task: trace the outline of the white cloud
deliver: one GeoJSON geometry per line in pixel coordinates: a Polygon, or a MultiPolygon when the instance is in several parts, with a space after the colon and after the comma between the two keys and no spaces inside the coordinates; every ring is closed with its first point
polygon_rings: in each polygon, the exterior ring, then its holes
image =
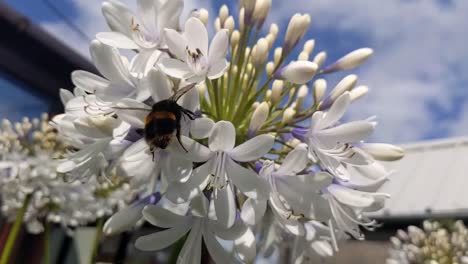
{"type": "MultiPolygon", "coordinates": [[[[441,4],[441,1],[424,1],[420,0],[410,1],[324,0],[320,1],[292,0],[290,1],[274,1],[273,17],[284,19],[295,12],[306,12],[312,14],[312,25],[323,30],[351,32],[366,37],[370,47],[374,48],[376,52],[371,61],[360,71],[361,83],[368,84],[371,88],[369,95],[354,106],[351,112],[352,118],[361,118],[376,114],[380,122],[374,139],[396,142],[414,141],[422,138],[434,131],[436,126],[445,126],[441,130],[446,130],[449,135],[454,135],[453,130],[449,129],[459,123],[461,119],[452,118],[440,123],[435,123],[434,110],[429,106],[434,105],[446,111],[451,111],[454,98],[468,94],[467,87],[459,87],[462,82],[466,86],[468,80],[462,76],[468,71],[468,52],[465,44],[468,40],[468,23],[466,15],[468,11],[468,1],[453,1],[449,4],[441,4]],[[458,72],[454,72],[454,67],[458,72]]],[[[459,129],[457,134],[468,134],[468,126],[464,126],[459,129]]],[[[468,110],[461,114],[468,121],[468,110]]]]}

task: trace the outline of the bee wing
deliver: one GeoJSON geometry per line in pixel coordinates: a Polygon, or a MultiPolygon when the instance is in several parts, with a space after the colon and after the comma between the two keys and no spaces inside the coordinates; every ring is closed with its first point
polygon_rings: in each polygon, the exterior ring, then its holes
{"type": "Polygon", "coordinates": [[[190,84],[188,85],[178,89],[172,97],[172,101],[173,100],[177,102],[180,98],[182,96],[189,91],[196,85],[194,84],[190,84]]]}

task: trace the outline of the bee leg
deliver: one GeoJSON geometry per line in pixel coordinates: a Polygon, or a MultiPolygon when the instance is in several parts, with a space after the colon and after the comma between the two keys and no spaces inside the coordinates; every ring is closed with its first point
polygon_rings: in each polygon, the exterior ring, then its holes
{"type": "Polygon", "coordinates": [[[189,119],[194,120],[195,118],[195,113],[194,113],[191,111],[187,109],[183,108],[182,107],[182,111],[189,119]]]}
{"type": "Polygon", "coordinates": [[[184,146],[181,141],[180,127],[178,127],[176,131],[176,137],[178,141],[181,146],[185,151],[185,152],[189,152],[188,151],[184,146]]]}
{"type": "Polygon", "coordinates": [[[150,150],[150,151],[152,155],[152,160],[154,163],[155,155],[155,151],[153,147],[151,145],[150,150]]]}

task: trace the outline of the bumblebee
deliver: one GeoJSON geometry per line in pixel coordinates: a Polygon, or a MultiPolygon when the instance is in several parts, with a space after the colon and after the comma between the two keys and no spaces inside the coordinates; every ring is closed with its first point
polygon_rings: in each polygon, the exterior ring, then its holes
{"type": "Polygon", "coordinates": [[[180,138],[181,136],[181,118],[185,116],[191,120],[195,120],[195,114],[191,111],[180,106],[177,102],[179,98],[195,86],[189,85],[178,90],[171,98],[157,102],[153,104],[151,112],[146,116],[144,124],[144,136],[146,141],[150,147],[150,150],[154,158],[154,152],[155,148],[165,149],[175,137],[185,151],[187,151],[183,145],[180,138]]]}
{"type": "MultiPolygon", "coordinates": [[[[195,114],[191,111],[180,106],[177,102],[180,98],[183,95],[192,89],[195,85],[189,85],[178,90],[171,98],[154,103],[149,113],[146,117],[144,123],[143,134],[146,141],[150,147],[150,152],[152,153],[154,161],[154,154],[155,148],[165,149],[170,144],[174,137],[176,138],[184,150],[187,151],[183,145],[180,138],[181,136],[181,119],[186,116],[191,120],[195,120],[195,114]]],[[[130,108],[126,108],[124,109],[146,110],[148,109],[130,108]]]]}

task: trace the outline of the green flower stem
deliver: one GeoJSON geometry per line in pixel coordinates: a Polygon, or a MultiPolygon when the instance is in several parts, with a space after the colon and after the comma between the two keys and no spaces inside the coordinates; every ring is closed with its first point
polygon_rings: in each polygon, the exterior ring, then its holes
{"type": "Polygon", "coordinates": [[[45,225],[44,236],[44,264],[50,264],[50,239],[52,228],[52,224],[49,222],[48,221],[45,225]]]}
{"type": "Polygon", "coordinates": [[[16,239],[20,230],[23,219],[28,206],[32,196],[32,194],[28,194],[23,202],[22,208],[20,210],[17,215],[14,223],[10,232],[8,236],[8,238],[4,248],[0,259],[0,264],[7,264],[9,263],[9,259],[15,244],[16,239]]]}
{"type": "Polygon", "coordinates": [[[99,244],[100,236],[101,236],[104,222],[104,218],[100,217],[97,221],[95,239],[94,237],[93,248],[92,253],[90,259],[90,264],[93,264],[95,259],[97,256],[99,244]]]}

